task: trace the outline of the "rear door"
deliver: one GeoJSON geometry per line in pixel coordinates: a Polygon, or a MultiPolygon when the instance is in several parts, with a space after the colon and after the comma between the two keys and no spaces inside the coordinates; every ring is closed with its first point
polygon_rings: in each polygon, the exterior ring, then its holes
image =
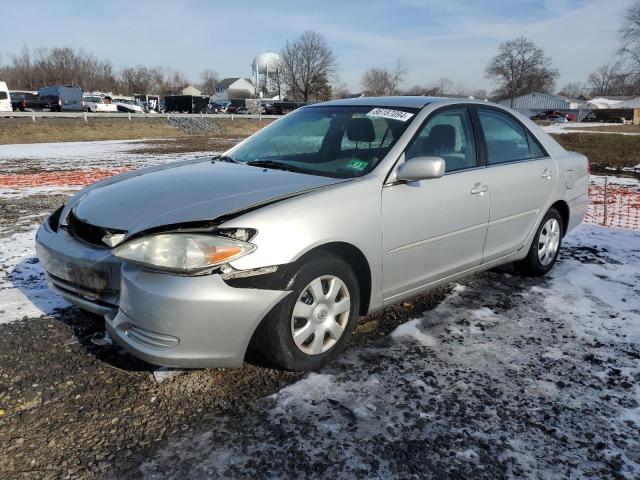
{"type": "Polygon", "coordinates": [[[60,87],[59,94],[61,102],[61,106],[62,110],[75,111],[83,111],[83,93],[81,88],[77,87],[60,87]]]}
{"type": "Polygon", "coordinates": [[[491,205],[488,230],[484,253],[483,262],[488,262],[514,252],[523,247],[526,239],[546,209],[558,177],[558,169],[555,160],[548,156],[526,127],[505,111],[488,107],[477,107],[476,112],[484,139],[487,170],[490,176],[491,188],[491,205]]]}

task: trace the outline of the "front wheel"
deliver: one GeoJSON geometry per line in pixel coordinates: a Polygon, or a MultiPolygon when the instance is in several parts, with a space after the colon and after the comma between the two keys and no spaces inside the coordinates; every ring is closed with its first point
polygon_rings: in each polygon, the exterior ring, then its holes
{"type": "Polygon", "coordinates": [[[332,360],[345,348],[357,323],[360,301],[358,284],[354,273],[345,261],[335,255],[322,255],[307,262],[294,273],[287,288],[291,293],[277,306],[268,315],[259,327],[257,343],[259,349],[272,363],[289,370],[311,370],[318,369],[332,360]]]}
{"type": "Polygon", "coordinates": [[[535,235],[529,251],[526,257],[515,265],[523,275],[530,276],[542,276],[549,272],[556,262],[562,241],[563,229],[563,220],[559,213],[555,208],[551,208],[544,217],[535,235]]]}

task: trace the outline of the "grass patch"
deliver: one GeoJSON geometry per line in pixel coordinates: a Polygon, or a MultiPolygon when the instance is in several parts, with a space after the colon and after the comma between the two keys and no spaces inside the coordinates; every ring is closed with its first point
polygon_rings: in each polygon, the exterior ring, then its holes
{"type": "Polygon", "coordinates": [[[633,167],[640,164],[640,136],[634,136],[598,134],[566,133],[567,134],[552,135],[565,149],[582,153],[588,157],[590,163],[593,167],[621,169],[627,167],[633,167]]]}
{"type": "MultiPolygon", "coordinates": [[[[166,117],[155,119],[134,119],[130,121],[126,118],[118,119],[109,119],[89,118],[86,124],[82,118],[37,118],[35,122],[28,118],[0,118],[0,144],[38,143],[47,142],[89,141],[108,140],[126,140],[146,138],[151,139],[170,139],[191,137],[181,129],[167,123],[166,117]]],[[[209,136],[191,135],[195,137],[202,137],[201,144],[208,138],[233,138],[237,140],[248,136],[268,124],[270,120],[264,119],[260,121],[252,119],[220,119],[216,121],[220,128],[218,132],[209,136]]],[[[197,146],[198,141],[194,141],[193,148],[197,146]]]]}
{"type": "Polygon", "coordinates": [[[85,123],[82,118],[37,118],[35,122],[28,118],[5,118],[0,120],[0,144],[82,141],[109,140],[124,140],[144,138],[160,138],[177,137],[185,134],[179,129],[167,124],[166,119],[139,120],[115,119],[90,119],[85,123]]]}
{"type": "Polygon", "coordinates": [[[573,128],[569,127],[565,129],[568,131],[592,131],[596,132],[619,133],[640,133],[640,125],[625,125],[620,124],[620,125],[599,126],[589,127],[585,127],[573,128]]]}

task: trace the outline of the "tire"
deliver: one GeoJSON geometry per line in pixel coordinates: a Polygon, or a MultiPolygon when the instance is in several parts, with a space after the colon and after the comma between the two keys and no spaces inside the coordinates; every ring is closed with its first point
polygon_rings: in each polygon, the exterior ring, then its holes
{"type": "Polygon", "coordinates": [[[311,259],[296,270],[285,287],[292,292],[265,317],[258,329],[256,341],[259,350],[269,361],[286,370],[301,371],[318,369],[333,360],[346,346],[357,324],[360,301],[360,294],[356,276],[348,264],[339,257],[327,253],[311,259]],[[326,297],[332,285],[335,295],[334,302],[326,297]],[[322,341],[316,340],[316,332],[323,332],[322,341]],[[303,316],[294,318],[294,308],[303,316]],[[314,287],[319,294],[320,299],[314,297],[313,291],[314,287]],[[297,344],[294,340],[294,331],[298,332],[297,344]],[[322,287],[322,294],[317,290],[318,286],[322,287]],[[346,308],[345,299],[350,303],[346,308]],[[334,327],[330,332],[329,326],[334,327]]]}
{"type": "Polygon", "coordinates": [[[517,268],[522,275],[535,277],[546,275],[556,263],[559,251],[561,247],[564,229],[563,220],[559,213],[555,208],[551,208],[543,218],[537,230],[527,256],[522,260],[516,263],[517,268]]]}

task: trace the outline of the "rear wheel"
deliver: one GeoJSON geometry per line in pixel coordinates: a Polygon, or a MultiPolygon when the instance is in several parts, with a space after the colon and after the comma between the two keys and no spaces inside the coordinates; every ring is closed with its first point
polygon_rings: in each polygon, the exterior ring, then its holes
{"type": "Polygon", "coordinates": [[[337,256],[323,255],[307,262],[294,273],[286,289],[293,292],[270,312],[259,327],[257,342],[258,348],[270,361],[283,368],[290,370],[311,370],[319,368],[332,360],[344,349],[356,325],[360,304],[358,284],[355,275],[347,263],[337,256]]]}
{"type": "Polygon", "coordinates": [[[529,251],[526,257],[515,265],[523,275],[530,276],[541,276],[549,272],[556,262],[562,240],[563,230],[564,228],[562,218],[559,213],[555,208],[551,208],[544,217],[535,235],[529,251]]]}

